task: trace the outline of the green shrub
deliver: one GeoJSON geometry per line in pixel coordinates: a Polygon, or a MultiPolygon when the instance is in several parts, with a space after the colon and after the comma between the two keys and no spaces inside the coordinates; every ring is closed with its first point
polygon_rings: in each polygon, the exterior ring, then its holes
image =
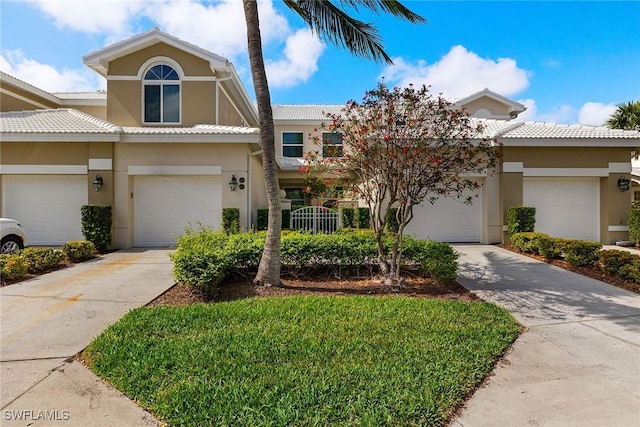
{"type": "Polygon", "coordinates": [[[342,211],[342,226],[345,228],[355,228],[356,226],[356,212],[354,208],[343,208],[342,211]]]}
{"type": "Polygon", "coordinates": [[[535,247],[536,253],[548,259],[553,259],[560,258],[563,253],[564,247],[564,239],[560,238],[556,238],[547,236],[542,233],[536,233],[539,235],[534,239],[533,244],[535,247]]]}
{"type": "Polygon", "coordinates": [[[507,214],[508,235],[511,236],[516,233],[533,232],[535,228],[535,217],[536,209],[535,207],[517,206],[508,207],[507,214]]]}
{"type": "Polygon", "coordinates": [[[522,232],[513,234],[510,238],[512,244],[523,253],[539,254],[538,249],[539,246],[538,243],[541,238],[546,238],[550,237],[545,233],[537,232],[522,232]]]}
{"type": "Polygon", "coordinates": [[[27,276],[29,265],[27,261],[21,254],[0,254],[0,278],[3,282],[21,279],[27,276]]]}
{"type": "Polygon", "coordinates": [[[386,229],[388,232],[395,233],[399,230],[399,225],[397,219],[397,210],[396,208],[392,208],[387,212],[386,221],[386,229]]]}
{"type": "Polygon", "coordinates": [[[93,243],[89,241],[85,240],[79,241],[71,241],[67,242],[63,245],[62,250],[69,259],[74,262],[79,262],[84,261],[90,259],[94,257],[96,253],[96,249],[93,243]]]}
{"type": "Polygon", "coordinates": [[[363,229],[367,229],[371,228],[370,219],[370,209],[367,207],[359,207],[357,210],[357,228],[363,229]]]}
{"type": "Polygon", "coordinates": [[[621,268],[634,262],[640,259],[639,255],[628,253],[630,252],[619,250],[601,250],[598,254],[602,269],[610,274],[617,275],[621,268]]]}
{"type": "Polygon", "coordinates": [[[222,208],[222,229],[228,234],[236,234],[240,232],[240,208],[222,208]]]}
{"type": "Polygon", "coordinates": [[[66,255],[63,251],[50,248],[40,247],[31,247],[23,250],[21,254],[28,264],[30,273],[36,273],[50,270],[56,267],[64,260],[66,255]]]}
{"type": "Polygon", "coordinates": [[[173,262],[173,276],[179,284],[187,284],[199,289],[208,294],[212,293],[228,274],[232,265],[226,249],[227,243],[230,237],[223,231],[215,231],[209,227],[202,227],[198,230],[194,231],[188,227],[184,235],[178,238],[176,251],[170,255],[173,262]]]}
{"type": "Polygon", "coordinates": [[[108,205],[82,205],[81,210],[82,234],[86,240],[92,242],[97,251],[103,252],[110,248],[112,240],[112,208],[108,205]]]}
{"type": "Polygon", "coordinates": [[[564,246],[564,252],[565,258],[571,265],[575,266],[592,265],[598,258],[598,253],[603,246],[598,242],[579,240],[568,240],[564,246]]]}
{"type": "Polygon", "coordinates": [[[629,239],[635,241],[637,246],[640,242],[640,208],[639,204],[633,204],[631,209],[628,223],[629,227],[629,239]]]}
{"type": "Polygon", "coordinates": [[[242,233],[230,236],[226,244],[226,249],[230,264],[239,270],[250,270],[258,267],[262,254],[266,237],[266,232],[252,232],[242,233]]]}
{"type": "Polygon", "coordinates": [[[407,236],[403,238],[403,255],[406,259],[416,261],[420,263],[424,275],[440,281],[452,281],[456,279],[458,274],[458,259],[460,255],[449,244],[428,240],[417,240],[407,236]]]}
{"type": "Polygon", "coordinates": [[[630,280],[640,284],[640,259],[634,259],[633,261],[620,267],[617,273],[619,277],[625,280],[630,280]]]}
{"type": "MultiPolygon", "coordinates": [[[[268,208],[262,209],[257,209],[256,230],[259,231],[267,230],[268,226],[268,208]]],[[[291,210],[282,210],[282,229],[290,229],[290,222],[291,210]]]]}

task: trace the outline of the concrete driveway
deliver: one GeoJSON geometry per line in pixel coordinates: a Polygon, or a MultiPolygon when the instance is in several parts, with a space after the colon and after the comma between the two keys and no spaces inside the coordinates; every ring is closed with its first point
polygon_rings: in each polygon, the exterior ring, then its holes
{"type": "Polygon", "coordinates": [[[79,264],[0,289],[0,402],[2,409],[0,425],[49,425],[59,420],[64,426],[101,426],[156,425],[156,420],[118,392],[107,386],[72,358],[107,327],[132,309],[144,305],[173,285],[168,249],[134,249],[111,253],[94,260],[79,264]]]}
{"type": "Polygon", "coordinates": [[[620,289],[496,247],[481,245],[455,245],[456,250],[463,253],[459,282],[482,298],[507,308],[526,329],[483,387],[475,393],[459,416],[451,425],[455,427],[526,426],[544,426],[617,427],[640,426],[640,295],[620,289]]]}

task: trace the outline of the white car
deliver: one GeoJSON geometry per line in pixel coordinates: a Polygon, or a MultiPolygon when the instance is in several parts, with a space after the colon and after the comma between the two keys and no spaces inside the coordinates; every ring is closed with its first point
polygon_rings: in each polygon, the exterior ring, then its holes
{"type": "Polygon", "coordinates": [[[0,254],[7,254],[14,253],[23,248],[27,245],[26,240],[26,233],[17,220],[4,218],[0,218],[0,254]]]}

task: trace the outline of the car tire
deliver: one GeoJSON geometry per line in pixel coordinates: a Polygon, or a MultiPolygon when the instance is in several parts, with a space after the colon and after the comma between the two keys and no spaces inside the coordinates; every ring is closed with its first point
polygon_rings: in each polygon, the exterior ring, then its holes
{"type": "Polygon", "coordinates": [[[23,249],[23,245],[20,239],[14,236],[8,236],[3,238],[0,244],[0,254],[9,254],[18,252],[21,249],[23,249]]]}

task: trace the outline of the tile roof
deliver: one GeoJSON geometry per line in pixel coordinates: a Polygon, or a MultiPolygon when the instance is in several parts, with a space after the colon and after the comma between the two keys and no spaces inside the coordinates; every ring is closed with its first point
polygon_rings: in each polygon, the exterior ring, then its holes
{"type": "Polygon", "coordinates": [[[298,170],[299,167],[305,165],[305,162],[303,158],[297,158],[277,156],[276,160],[281,169],[288,170],[298,170]]]}
{"type": "Polygon", "coordinates": [[[133,135],[169,135],[173,134],[188,135],[255,135],[259,134],[259,129],[246,127],[200,124],[192,127],[123,127],[123,133],[133,135]]]}
{"type": "Polygon", "coordinates": [[[50,109],[48,110],[40,110],[13,112],[6,112],[0,113],[0,131],[4,134],[32,134],[36,133],[49,134],[92,134],[119,133],[121,128],[108,122],[74,109],[50,109]]]}
{"type": "Polygon", "coordinates": [[[57,92],[52,94],[61,100],[101,100],[107,101],[107,96],[106,92],[100,91],[88,91],[86,92],[57,92]]]}
{"type": "Polygon", "coordinates": [[[640,132],[636,131],[613,129],[602,127],[582,125],[569,125],[539,122],[506,122],[513,123],[513,127],[504,131],[499,137],[502,138],[513,138],[524,139],[528,138],[543,139],[640,139],[640,132]]]}
{"type": "Polygon", "coordinates": [[[286,121],[290,120],[301,121],[322,121],[327,120],[325,113],[331,113],[335,114],[340,112],[345,105],[295,105],[275,104],[272,107],[274,121],[286,121]]]}

